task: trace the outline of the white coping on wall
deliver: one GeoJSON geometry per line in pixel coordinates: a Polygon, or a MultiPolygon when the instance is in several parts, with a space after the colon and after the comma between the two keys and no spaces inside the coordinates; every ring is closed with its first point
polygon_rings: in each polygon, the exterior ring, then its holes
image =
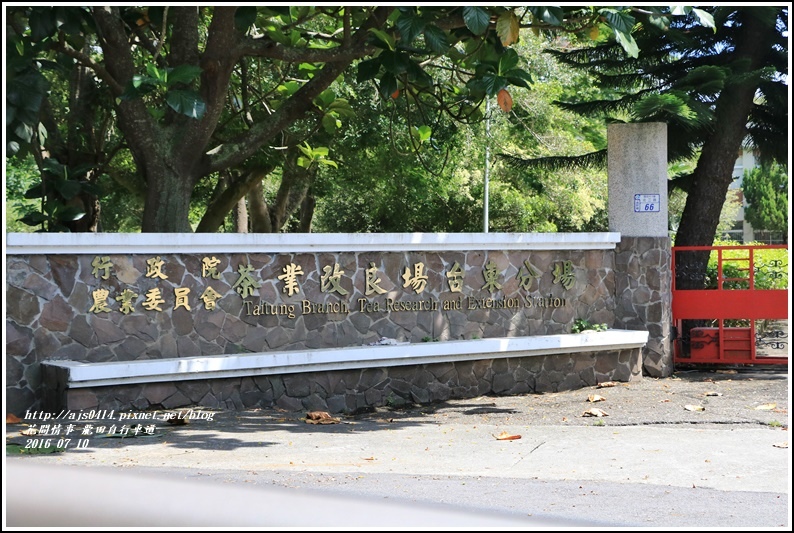
{"type": "Polygon", "coordinates": [[[620,330],[572,334],[513,337],[391,345],[383,345],[241,354],[237,354],[116,362],[83,362],[60,360],[46,360],[41,363],[69,369],[68,387],[73,388],[202,379],[227,378],[249,376],[427,364],[468,360],[522,357],[642,348],[650,337],[648,331],[620,330]]]}
{"type": "Polygon", "coordinates": [[[620,240],[620,233],[613,232],[595,233],[355,233],[257,234],[143,233],[7,233],[5,246],[7,255],[64,254],[126,254],[149,253],[169,254],[180,253],[287,253],[419,251],[518,250],[578,250],[613,249],[620,240]]]}

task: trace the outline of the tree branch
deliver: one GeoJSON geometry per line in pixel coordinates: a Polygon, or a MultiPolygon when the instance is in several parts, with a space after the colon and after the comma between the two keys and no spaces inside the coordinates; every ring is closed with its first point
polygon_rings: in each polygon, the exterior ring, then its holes
{"type": "Polygon", "coordinates": [[[353,37],[350,49],[345,51],[346,60],[329,62],[310,80],[281,105],[272,115],[254,125],[251,129],[233,142],[216,147],[205,156],[204,167],[205,174],[239,164],[252,155],[265,143],[295,121],[303,117],[305,113],[313,104],[313,100],[335,80],[349,65],[354,59],[366,56],[369,47],[365,44],[369,34],[369,28],[382,27],[394,7],[378,7],[369,18],[359,28],[353,37]]]}
{"type": "Polygon", "coordinates": [[[90,57],[83,53],[74,49],[66,43],[64,34],[60,32],[58,43],[54,45],[54,49],[61,52],[75,60],[81,65],[94,71],[98,78],[107,84],[110,88],[114,96],[120,96],[123,92],[124,88],[103,66],[93,61],[90,57]]]}

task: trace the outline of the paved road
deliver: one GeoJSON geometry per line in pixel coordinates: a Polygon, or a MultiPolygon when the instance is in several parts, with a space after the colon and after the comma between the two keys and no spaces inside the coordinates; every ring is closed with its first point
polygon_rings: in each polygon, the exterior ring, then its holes
{"type": "MultiPolygon", "coordinates": [[[[376,527],[454,527],[544,528],[608,527],[757,528],[789,530],[791,525],[791,454],[788,448],[790,400],[788,371],[755,369],[712,372],[680,372],[670,379],[644,379],[611,387],[512,397],[484,397],[341,417],[336,424],[307,424],[306,413],[254,410],[239,412],[204,412],[204,417],[178,427],[163,423],[160,411],[154,436],[91,439],[87,449],[68,448],[62,453],[8,457],[8,526],[59,525],[211,526],[376,527]],[[595,406],[608,414],[602,417],[581,416],[595,406]],[[32,512],[41,501],[50,502],[49,513],[32,512]],[[502,433],[521,437],[513,440],[496,439],[502,433]],[[595,393],[606,399],[593,403],[587,399],[595,393]]],[[[28,440],[17,433],[26,426],[9,424],[6,434],[19,443],[28,440]]]]}

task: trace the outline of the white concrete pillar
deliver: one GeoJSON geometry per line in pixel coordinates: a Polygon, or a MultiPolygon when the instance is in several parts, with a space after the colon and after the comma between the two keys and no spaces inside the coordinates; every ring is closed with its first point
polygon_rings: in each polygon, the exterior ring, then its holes
{"type": "Polygon", "coordinates": [[[638,123],[636,124],[612,124],[608,126],[608,203],[609,231],[618,232],[625,237],[668,237],[667,168],[667,125],[663,123],[638,123]]]}

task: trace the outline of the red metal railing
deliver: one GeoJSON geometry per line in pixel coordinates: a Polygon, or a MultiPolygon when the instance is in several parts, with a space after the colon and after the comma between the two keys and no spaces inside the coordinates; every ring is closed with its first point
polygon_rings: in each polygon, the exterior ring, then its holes
{"type": "Polygon", "coordinates": [[[775,259],[765,264],[755,261],[760,250],[788,249],[787,245],[735,245],[731,246],[680,246],[672,248],[673,285],[672,290],[672,317],[676,332],[674,343],[674,363],[759,364],[788,364],[788,254],[784,260],[775,259]],[[709,253],[716,262],[716,273],[712,267],[704,276],[702,268],[686,283],[688,273],[678,265],[682,253],[709,253]],[[785,319],[786,331],[769,329],[768,324],[779,324],[785,319]],[[757,322],[763,327],[758,331],[757,322]]]}

